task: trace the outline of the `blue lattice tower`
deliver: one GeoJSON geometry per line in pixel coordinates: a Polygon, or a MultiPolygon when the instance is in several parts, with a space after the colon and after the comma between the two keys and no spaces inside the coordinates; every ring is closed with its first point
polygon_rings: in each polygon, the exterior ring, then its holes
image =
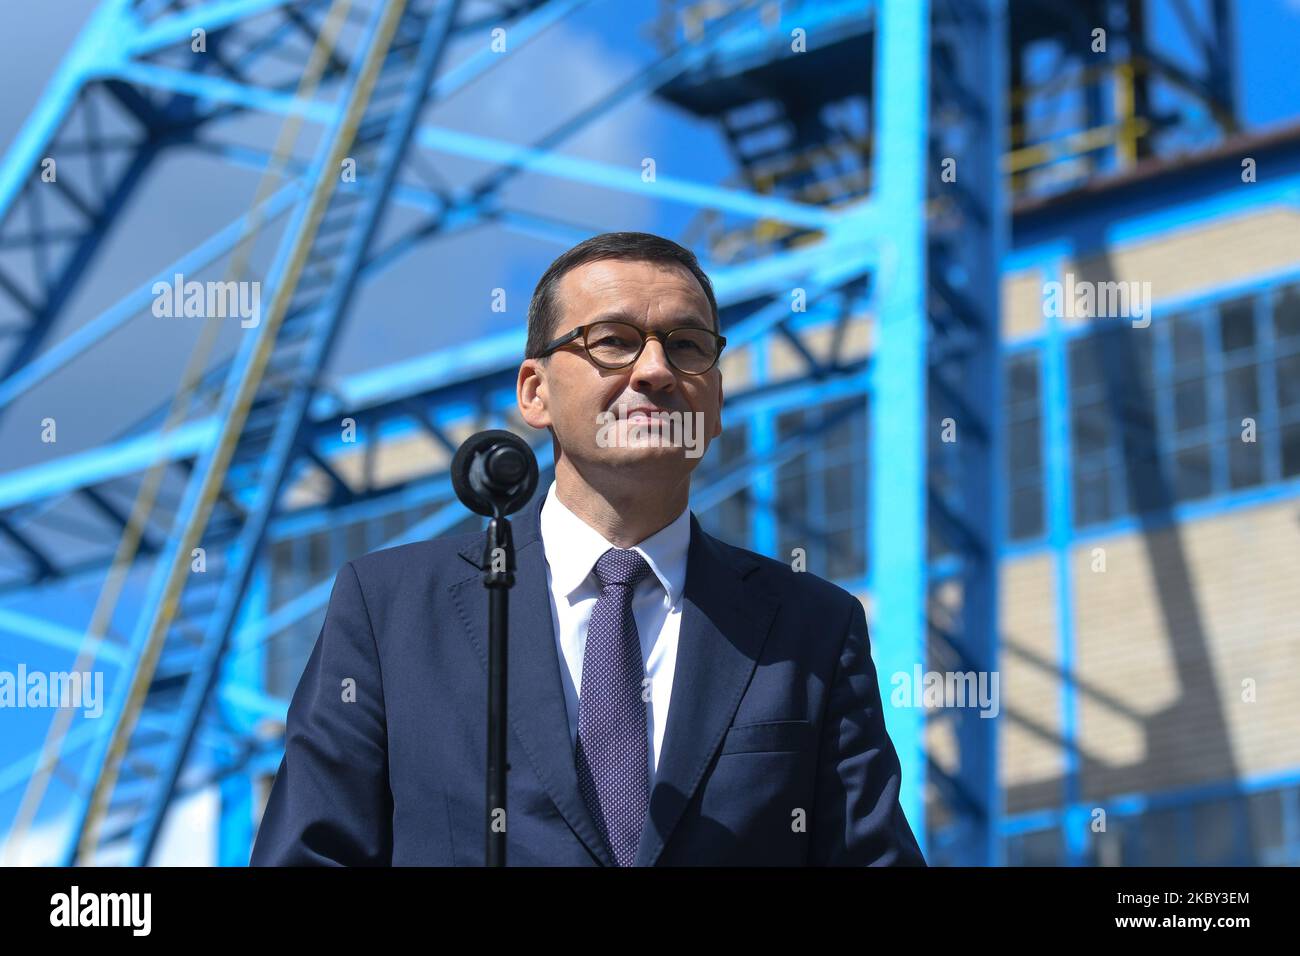
{"type": "MultiPolygon", "coordinates": [[[[870,557],[874,657],[887,695],[895,673],[912,677],[914,665],[927,660],[926,593],[938,584],[956,584],[961,598],[933,612],[928,628],[982,671],[994,667],[997,544],[994,507],[997,417],[985,398],[997,375],[997,269],[1004,231],[998,168],[1005,26],[997,3],[916,4],[770,4],[708,69],[687,73],[660,91],[675,103],[718,122],[750,187],[839,209],[868,211],[855,238],[875,256],[850,282],[871,286],[877,338],[864,400],[869,408],[869,503],[864,545],[870,557]],[[941,411],[959,421],[961,442],[928,450],[924,435],[933,434],[941,411]],[[953,184],[939,184],[940,162],[952,154],[961,171],[953,184]],[[942,209],[928,228],[924,212],[927,184],[942,209]],[[931,573],[934,541],[947,561],[931,573]]],[[[959,769],[930,767],[949,809],[945,821],[962,825],[962,858],[990,861],[996,822],[996,775],[991,721],[961,723],[959,769]]],[[[887,707],[889,727],[906,771],[902,801],[915,830],[925,840],[923,785],[927,775],[922,711],[887,707]]],[[[728,260],[756,261],[807,244],[817,231],[783,227],[726,231],[715,216],[707,223],[714,249],[728,260]]],[[[755,416],[750,453],[761,462],[752,481],[757,545],[772,548],[773,465],[782,458],[770,416],[755,416]]],[[[824,382],[851,371],[835,362],[821,363],[800,343],[812,381],[824,382]]],[[[797,343],[791,325],[781,322],[778,332],[797,343]]]]}
{"type": "MultiPolygon", "coordinates": [[[[936,0],[931,25],[931,78],[928,194],[931,210],[927,242],[928,292],[927,392],[928,476],[927,544],[929,644],[926,670],[983,676],[997,673],[997,575],[1001,530],[1001,474],[1000,251],[1006,248],[1007,229],[1000,169],[1004,124],[1005,58],[1003,45],[989,38],[1005,36],[1007,28],[1002,4],[963,4],[936,0]]],[[[1001,797],[997,771],[997,723],[974,705],[939,710],[930,720],[947,721],[956,744],[956,762],[931,759],[931,779],[946,811],[942,840],[936,840],[932,860],[989,865],[996,862],[1001,797]]]]}

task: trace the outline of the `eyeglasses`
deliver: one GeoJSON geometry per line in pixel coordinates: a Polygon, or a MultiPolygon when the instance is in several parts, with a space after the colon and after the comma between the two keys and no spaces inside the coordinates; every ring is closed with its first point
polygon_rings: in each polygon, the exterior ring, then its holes
{"type": "Polygon", "coordinates": [[[652,337],[659,341],[670,364],[679,371],[693,375],[704,374],[715,365],[726,342],[725,338],[709,330],[691,326],[677,327],[666,332],[654,331],[647,332],[632,324],[615,321],[603,321],[575,328],[549,343],[538,356],[545,357],[564,345],[579,339],[592,362],[600,367],[613,370],[628,367],[639,359],[648,338],[652,337]]]}

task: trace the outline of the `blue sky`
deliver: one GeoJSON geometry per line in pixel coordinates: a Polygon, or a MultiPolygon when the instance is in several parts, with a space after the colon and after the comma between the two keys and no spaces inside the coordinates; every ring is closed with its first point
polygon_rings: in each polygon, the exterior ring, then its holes
{"type": "Polygon", "coordinates": [[[1294,119],[1300,112],[1300,79],[1296,67],[1300,54],[1300,0],[1240,0],[1237,4],[1238,57],[1242,73],[1243,115],[1250,125],[1261,125],[1294,119]]]}

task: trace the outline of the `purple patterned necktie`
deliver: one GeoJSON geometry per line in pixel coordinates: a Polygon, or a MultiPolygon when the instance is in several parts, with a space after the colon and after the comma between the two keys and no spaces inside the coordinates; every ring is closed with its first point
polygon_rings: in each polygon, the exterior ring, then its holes
{"type": "Polygon", "coordinates": [[[646,703],[642,698],[644,671],[639,637],[631,607],[634,587],[652,571],[643,556],[635,550],[610,548],[597,560],[594,570],[602,591],[589,620],[583,663],[575,761],[581,793],[618,866],[632,866],[649,804],[648,741],[646,703]]]}

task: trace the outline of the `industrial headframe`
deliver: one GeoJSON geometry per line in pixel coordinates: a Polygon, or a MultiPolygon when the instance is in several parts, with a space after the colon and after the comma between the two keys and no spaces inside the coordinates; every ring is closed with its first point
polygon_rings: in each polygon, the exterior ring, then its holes
{"type": "MultiPolygon", "coordinates": [[[[149,311],[155,283],[223,267],[226,280],[260,279],[264,315],[229,355],[214,360],[215,322],[207,322],[174,395],[160,395],[155,412],[100,447],[0,479],[5,594],[18,594],[59,582],[93,583],[98,599],[82,630],[6,610],[7,639],[43,642],[109,672],[105,719],[75,722],[59,710],[45,739],[0,780],[26,789],[9,837],[14,848],[50,805],[69,814],[65,862],[148,863],[171,805],[215,783],[221,795],[220,863],[247,861],[256,781],[279,763],[286,699],[267,690],[264,655],[284,629],[323,611],[329,580],[267,608],[267,541],[422,506],[427,516],[380,543],[411,541],[464,526],[444,467],[385,483],[351,477],[333,464],[341,420],[357,422],[364,441],[380,442],[391,426],[419,430],[449,452],[463,428],[509,427],[524,325],[326,389],[321,377],[361,287],[395,263],[485,221],[555,241],[557,253],[591,230],[511,208],[504,187],[523,172],[699,209],[688,235],[715,283],[729,350],[780,339],[801,365],[777,382],[756,357],[744,386],[727,390],[728,422],[745,436],[722,466],[699,470],[692,507],[706,513],[744,495],[750,547],[778,557],[775,468],[856,414],[867,519],[849,548],[864,557],[840,582],[869,598],[877,671],[888,675],[937,658],[980,672],[998,667],[998,557],[1005,524],[999,283],[1013,199],[1051,197],[1101,171],[1121,170],[1193,133],[1218,137],[1236,130],[1227,0],[1197,2],[1199,69],[1174,62],[1146,37],[1144,0],[853,0],[663,3],[652,61],[578,110],[558,106],[550,132],[530,143],[507,142],[425,123],[423,111],[509,62],[489,48],[494,28],[506,27],[512,52],[588,5],[586,0],[204,0],[102,0],[0,167],[0,296],[5,318],[0,413],[75,359],[91,361],[105,338],[149,311]],[[166,155],[183,150],[263,174],[255,205],[57,340],[52,335],[89,265],[108,244],[132,242],[124,211],[166,155]],[[650,96],[717,126],[737,166],[734,180],[715,184],[566,156],[564,143],[629,98],[650,96]],[[261,150],[222,139],[222,128],[251,116],[274,118],[281,134],[261,150]],[[492,169],[467,187],[447,188],[432,171],[440,156],[470,158],[492,169]],[[835,402],[790,435],[775,427],[781,413],[835,402]],[[303,504],[287,492],[306,475],[322,476],[329,493],[303,504]],[[870,354],[845,348],[852,321],[872,317],[870,354]],[[1026,65],[1055,59],[1063,81],[1025,85],[1026,65]],[[467,36],[483,48],[449,68],[447,51],[467,36]],[[395,206],[413,216],[394,237],[381,228],[395,206]],[[41,178],[47,157],[87,174],[41,178]],[[264,270],[251,250],[260,237],[274,246],[264,270]],[[1110,45],[1103,59],[1089,49],[1099,27],[1110,45]],[[933,438],[950,418],[964,440],[933,438]],[[207,55],[191,55],[200,30],[207,55]]],[[[996,725],[972,712],[893,708],[887,720],[906,772],[901,801],[932,861],[990,864],[1001,860],[996,725]],[[947,720],[958,759],[927,758],[926,722],[947,720]]],[[[550,442],[537,442],[542,469],[551,464],[550,442]]]]}

